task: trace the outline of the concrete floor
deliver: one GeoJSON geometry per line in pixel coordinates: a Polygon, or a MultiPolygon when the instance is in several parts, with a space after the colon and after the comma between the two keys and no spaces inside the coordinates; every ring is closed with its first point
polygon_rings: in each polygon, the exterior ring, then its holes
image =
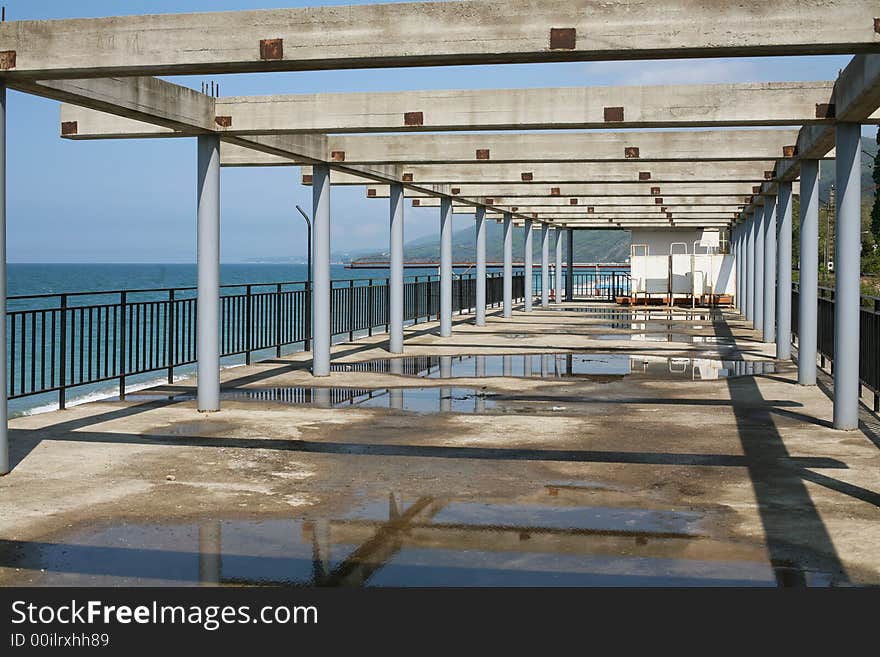
{"type": "MultiPolygon", "coordinates": [[[[831,430],[832,404],[819,388],[797,386],[794,365],[778,362],[772,374],[708,380],[660,374],[665,366],[627,376],[421,378],[378,372],[341,371],[319,381],[309,376],[305,354],[223,371],[224,392],[258,391],[271,398],[299,386],[332,386],[384,391],[403,388],[471,390],[451,412],[431,413],[355,405],[346,409],[239,398],[225,400],[219,413],[199,414],[185,395],[195,389],[191,380],[119,401],[104,401],[10,421],[14,471],[0,480],[0,584],[194,584],[201,583],[436,584],[655,584],[856,585],[880,583],[880,459],[877,435],[831,430]],[[478,410],[488,401],[485,412],[461,412],[462,403],[478,410]]],[[[408,328],[405,355],[598,353],[631,356],[633,365],[658,356],[766,361],[772,353],[742,319],[728,311],[708,319],[654,309],[649,319],[622,319],[611,305],[564,304],[564,310],[517,311],[508,321],[494,314],[482,329],[457,316],[452,338],[440,339],[433,323],[408,328]]],[[[334,364],[386,358],[384,335],[335,346],[334,364]]]]}

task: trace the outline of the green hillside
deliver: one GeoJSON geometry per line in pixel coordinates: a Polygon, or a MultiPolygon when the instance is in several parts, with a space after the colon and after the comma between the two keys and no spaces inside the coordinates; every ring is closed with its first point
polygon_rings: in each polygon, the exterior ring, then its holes
{"type": "MultiPolygon", "coordinates": [[[[589,231],[575,231],[574,238],[575,262],[621,262],[629,256],[630,235],[628,231],[618,230],[593,230],[589,231]]],[[[439,261],[439,239],[435,236],[429,236],[405,243],[405,258],[408,262],[429,261],[439,261]]],[[[475,229],[471,227],[453,232],[453,261],[473,261],[475,252],[475,229]]],[[[502,225],[492,221],[487,221],[486,228],[487,260],[492,261],[499,261],[503,260],[502,225]]],[[[523,249],[524,230],[515,226],[513,238],[513,251],[515,260],[520,260],[523,249]]],[[[540,259],[540,234],[536,232],[533,239],[533,253],[536,260],[540,259]]],[[[387,260],[387,253],[378,253],[362,256],[357,260],[387,260]]],[[[555,257],[551,247],[551,258],[555,257]]]]}

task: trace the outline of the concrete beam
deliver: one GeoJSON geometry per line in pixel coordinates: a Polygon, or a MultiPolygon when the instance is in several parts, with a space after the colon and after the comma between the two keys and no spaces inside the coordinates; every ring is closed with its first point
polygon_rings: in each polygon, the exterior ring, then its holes
{"type": "MultiPolygon", "coordinates": [[[[581,216],[588,217],[593,215],[610,216],[621,216],[632,215],[665,217],[673,213],[677,216],[687,216],[691,214],[698,214],[702,216],[709,214],[723,215],[726,219],[733,217],[741,211],[743,205],[729,206],[709,206],[697,207],[683,206],[673,209],[663,206],[633,206],[621,205],[598,207],[593,206],[551,207],[527,206],[510,206],[510,211],[525,215],[547,213],[558,216],[581,216]]],[[[473,208],[466,206],[453,206],[453,214],[473,214],[473,208]]],[[[500,209],[509,207],[496,204],[492,207],[500,209]]]]}
{"type": "MultiPolygon", "coordinates": [[[[753,130],[630,132],[477,134],[436,134],[334,135],[328,138],[323,158],[328,161],[362,164],[416,164],[497,163],[543,163],[564,162],[769,161],[785,155],[786,147],[796,144],[798,132],[790,129],[753,130]]],[[[89,116],[85,125],[98,132],[76,134],[77,139],[118,138],[128,132],[133,136],[143,136],[144,130],[135,122],[111,121],[107,132],[89,116]]],[[[286,161],[274,162],[257,157],[250,151],[223,153],[222,166],[255,166],[288,165],[286,161]]],[[[172,136],[177,133],[167,131],[156,136],[172,136]]]]}
{"type": "Polygon", "coordinates": [[[786,126],[833,121],[821,107],[830,102],[833,81],[752,83],[527,89],[483,89],[311,94],[220,98],[217,102],[217,112],[232,119],[224,131],[237,134],[273,134],[293,132],[325,132],[340,133],[501,130],[657,128],[731,126],[786,126]]]}
{"type": "MultiPolygon", "coordinates": [[[[527,182],[537,186],[542,184],[625,183],[642,183],[648,187],[670,182],[706,183],[711,182],[737,182],[758,183],[767,179],[775,162],[756,162],[700,163],[668,162],[647,164],[638,162],[619,162],[614,163],[550,164],[531,164],[527,165],[486,163],[482,164],[415,165],[400,165],[402,181],[417,184],[442,184],[457,185],[467,180],[469,184],[491,185],[527,182]]],[[[364,181],[360,177],[334,172],[330,183],[337,185],[361,185],[364,181]]],[[[309,167],[302,167],[303,176],[311,175],[309,167]]]]}
{"type": "MultiPolygon", "coordinates": [[[[512,89],[480,89],[306,94],[217,98],[217,115],[225,117],[223,133],[243,135],[303,132],[342,133],[510,130],[672,128],[754,126],[785,126],[834,122],[830,110],[833,81],[640,86],[512,89]]],[[[105,132],[98,125],[97,136],[105,132]]]]}
{"type": "Polygon", "coordinates": [[[223,73],[268,71],[596,60],[851,53],[877,51],[880,41],[874,21],[877,13],[875,0],[805,0],[792,4],[746,0],[733,4],[719,1],[667,0],[642,6],[637,13],[626,0],[571,2],[567,0],[547,0],[539,5],[527,0],[472,0],[463,2],[410,3],[117,17],[86,19],[16,21],[0,24],[0,50],[16,53],[5,61],[9,78],[38,77],[42,78],[223,73]]]}
{"type": "MultiPolygon", "coordinates": [[[[469,199],[499,198],[507,201],[513,198],[542,198],[550,199],[576,197],[582,199],[590,198],[635,197],[649,199],[671,196],[726,196],[741,197],[758,193],[756,183],[737,183],[727,182],[693,183],[684,182],[659,184],[649,181],[632,183],[588,183],[557,185],[536,185],[532,183],[509,183],[488,185],[463,183],[449,186],[449,190],[452,195],[469,199]]],[[[367,185],[365,195],[369,198],[389,198],[389,189],[388,185],[367,185]]],[[[404,192],[407,197],[423,199],[431,196],[411,189],[404,192]]]]}
{"type": "MultiPolygon", "coordinates": [[[[573,210],[589,207],[595,208],[629,206],[649,208],[669,207],[685,209],[707,206],[730,206],[743,207],[746,196],[672,196],[664,195],[660,196],[553,197],[491,197],[493,206],[503,208],[513,207],[528,208],[569,208],[573,210]]],[[[440,198],[421,197],[411,199],[412,207],[440,207],[440,198]]],[[[456,208],[470,206],[462,202],[456,201],[452,204],[456,208]]],[[[477,197],[475,201],[486,200],[487,197],[477,197]]]]}

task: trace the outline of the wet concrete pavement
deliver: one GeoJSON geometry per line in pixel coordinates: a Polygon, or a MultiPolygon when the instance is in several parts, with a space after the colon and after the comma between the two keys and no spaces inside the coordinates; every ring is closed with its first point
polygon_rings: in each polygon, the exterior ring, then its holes
{"type": "Polygon", "coordinates": [[[188,585],[193,584],[372,585],[837,585],[880,583],[880,454],[870,435],[830,430],[831,403],[819,389],[798,386],[792,363],[775,363],[755,332],[730,313],[643,312],[572,304],[569,310],[518,312],[508,321],[493,315],[485,329],[458,322],[452,338],[440,339],[433,324],[408,328],[406,358],[388,361],[382,336],[336,346],[332,376],[314,380],[302,354],[224,372],[223,411],[199,415],[192,400],[193,381],[164,386],[124,401],[106,401],[11,421],[15,470],[0,480],[0,584],[188,585]],[[631,333],[664,332],[675,321],[674,338],[658,342],[607,338],[609,315],[615,323],[642,322],[631,333]]]}

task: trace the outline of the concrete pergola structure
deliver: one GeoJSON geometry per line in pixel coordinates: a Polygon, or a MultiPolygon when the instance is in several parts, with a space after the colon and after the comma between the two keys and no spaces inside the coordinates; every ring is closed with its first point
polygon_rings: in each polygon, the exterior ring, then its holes
{"type": "MultiPolygon", "coordinates": [[[[472,1],[360,6],[40,21],[0,23],[0,229],[5,236],[5,90],[10,88],[75,105],[62,110],[61,136],[74,138],[196,137],[198,142],[198,408],[207,411],[219,409],[219,172],[225,153],[246,149],[255,160],[268,157],[312,167],[314,244],[313,373],[318,376],[329,373],[329,235],[331,183],[368,181],[374,197],[390,197],[391,291],[391,352],[402,351],[403,198],[439,198],[441,221],[441,335],[451,331],[451,219],[455,204],[475,208],[479,264],[486,216],[501,215],[505,225],[505,315],[510,313],[510,238],[514,220],[526,225],[526,265],[530,266],[532,225],[539,222],[546,282],[550,227],[595,226],[594,218],[559,212],[538,198],[608,198],[608,225],[670,227],[666,199],[699,197],[701,208],[719,207],[729,218],[686,213],[702,225],[735,225],[735,249],[748,290],[764,284],[763,309],[772,308],[772,291],[753,253],[759,226],[768,245],[774,234],[761,219],[778,194],[782,229],[789,226],[791,183],[799,174],[807,181],[801,222],[813,240],[817,161],[838,145],[838,213],[837,340],[848,348],[835,355],[835,427],[856,427],[858,368],[852,345],[858,338],[858,170],[859,124],[877,121],[880,21],[874,0],[806,0],[795,5],[748,0],[738,3],[668,0],[643,6],[636,17],[626,1],[576,3],[548,0],[538,10],[529,0],[472,1]],[[217,99],[151,76],[415,66],[805,54],[858,54],[836,82],[680,86],[613,88],[446,91],[217,99]],[[694,136],[677,136],[677,149],[664,148],[662,133],[642,134],[643,144],[623,144],[629,133],[572,136],[568,151],[547,135],[531,137],[526,150],[511,136],[444,138],[445,147],[424,133],[379,138],[339,133],[514,130],[733,127],[738,126],[803,126],[793,143],[791,131],[778,131],[779,141],[731,148],[726,158],[694,136]],[[662,197],[661,211],[611,214],[610,209],[639,207],[632,198],[662,197]],[[729,211],[726,197],[742,197],[743,210],[729,211]],[[520,196],[530,203],[494,201],[520,196]]],[[[1,357],[0,473],[7,472],[5,350],[1,357]]],[[[790,244],[780,235],[777,248],[780,300],[790,285],[790,244]]],[[[776,334],[787,344],[786,303],[780,302],[776,334]]],[[[478,283],[477,323],[485,322],[484,291],[478,283]]],[[[755,292],[739,307],[755,320],[755,292]]],[[[801,361],[810,360],[810,341],[801,337],[801,361]]],[[[5,277],[5,241],[0,239],[0,271],[5,277]]],[[[0,280],[0,308],[5,314],[5,280],[0,280]]],[[[556,230],[557,264],[561,266],[560,231],[556,230]]],[[[816,290],[814,280],[803,287],[804,298],[816,290]]],[[[786,356],[788,346],[779,344],[777,356],[786,356]]],[[[5,343],[5,324],[0,324],[0,343],[5,343]]],[[[477,279],[484,282],[485,258],[477,279]]],[[[808,365],[801,383],[810,383],[808,365]]]]}

